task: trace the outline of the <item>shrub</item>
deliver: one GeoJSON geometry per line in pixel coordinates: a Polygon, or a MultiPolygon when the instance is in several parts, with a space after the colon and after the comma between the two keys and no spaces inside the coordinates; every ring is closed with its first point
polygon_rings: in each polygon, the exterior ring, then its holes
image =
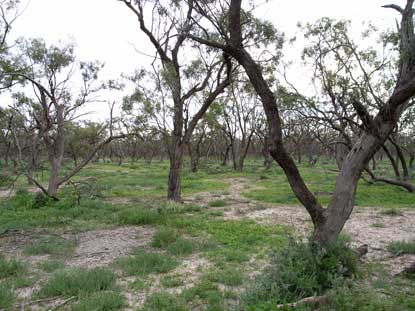
{"type": "Polygon", "coordinates": [[[358,261],[356,255],[349,247],[345,238],[339,238],[333,245],[326,250],[317,249],[310,243],[300,242],[293,240],[284,248],[277,252],[273,256],[272,265],[261,274],[253,285],[248,291],[244,300],[247,305],[251,307],[255,306],[254,310],[265,308],[280,303],[289,303],[310,296],[321,294],[332,287],[337,281],[356,274],[358,261]]]}

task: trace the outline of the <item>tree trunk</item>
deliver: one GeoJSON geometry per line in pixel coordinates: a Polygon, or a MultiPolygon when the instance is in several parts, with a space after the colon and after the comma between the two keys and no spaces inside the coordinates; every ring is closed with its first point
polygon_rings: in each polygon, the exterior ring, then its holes
{"type": "Polygon", "coordinates": [[[183,144],[179,141],[175,146],[175,148],[171,151],[170,160],[170,166],[168,182],[168,190],[167,199],[177,202],[181,202],[181,171],[183,164],[183,159],[184,149],[183,144]]]}

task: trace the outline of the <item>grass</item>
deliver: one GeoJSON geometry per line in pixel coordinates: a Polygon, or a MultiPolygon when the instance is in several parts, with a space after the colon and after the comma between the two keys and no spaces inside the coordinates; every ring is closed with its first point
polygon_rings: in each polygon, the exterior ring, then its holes
{"type": "Polygon", "coordinates": [[[0,256],[0,280],[5,278],[21,276],[27,269],[24,263],[18,260],[14,259],[6,260],[1,254],[0,256]]]}
{"type": "MultiPolygon", "coordinates": [[[[327,293],[331,301],[320,310],[398,310],[415,310],[411,283],[398,284],[396,278],[377,282],[384,293],[379,293],[376,286],[360,284],[358,278],[345,283],[343,277],[347,263],[325,267],[322,262],[305,260],[311,256],[310,249],[286,243],[290,228],[285,226],[259,224],[252,220],[224,220],[223,211],[208,207],[224,207],[229,203],[220,196],[229,194],[226,178],[243,177],[250,181],[244,195],[264,202],[299,205],[282,171],[275,166],[269,171],[263,170],[260,161],[248,160],[244,172],[234,172],[231,168],[208,162],[195,174],[184,168],[183,195],[207,191],[218,194],[207,205],[164,203],[168,166],[166,162],[147,164],[143,162],[126,163],[121,166],[100,163],[89,165],[76,179],[89,178],[97,187],[90,196],[86,193],[79,206],[72,196],[70,187],[62,190],[60,202],[40,202],[35,195],[25,190],[18,191],[11,199],[0,200],[0,233],[37,228],[55,231],[74,232],[125,225],[150,226],[157,231],[150,242],[155,251],[136,250],[130,256],[117,259],[114,266],[122,271],[120,286],[137,295],[147,295],[143,310],[176,311],[198,309],[212,311],[224,311],[235,310],[240,295],[247,286],[247,296],[239,303],[242,310],[268,311],[275,310],[275,303],[298,299],[307,295],[327,293]],[[213,265],[199,267],[200,277],[190,289],[186,283],[187,275],[177,274],[174,269],[183,261],[183,257],[195,253],[213,265]],[[160,287],[167,290],[187,285],[182,294],[172,294],[162,291],[152,295],[148,294],[156,278],[160,280],[160,287]],[[272,266],[252,283],[244,272],[248,270],[261,270],[269,261],[273,257],[272,266]],[[315,266],[327,272],[317,275],[315,266]],[[280,260],[275,260],[273,253],[278,253],[280,260]],[[395,288],[402,288],[402,293],[395,288]]],[[[55,258],[41,262],[35,274],[20,261],[0,259],[0,306],[14,303],[15,296],[13,292],[17,287],[26,286],[37,279],[45,279],[37,296],[43,297],[60,296],[67,297],[75,295],[79,299],[67,307],[73,310],[121,310],[127,306],[122,294],[115,284],[116,276],[111,269],[66,268],[60,257],[70,255],[74,246],[73,242],[52,235],[41,238],[24,250],[27,255],[48,254],[55,258]]],[[[371,185],[361,182],[358,187],[356,205],[381,207],[380,214],[394,216],[402,215],[401,208],[415,208],[413,196],[397,187],[379,184],[371,185]]],[[[329,200],[337,173],[332,172],[333,163],[320,163],[312,168],[301,165],[300,170],[311,189],[325,205],[329,200]]],[[[403,242],[394,251],[401,254],[412,242],[403,242]]],[[[24,180],[19,179],[16,186],[26,188],[24,180]]],[[[374,227],[382,228],[382,223],[374,223],[374,227]]],[[[348,258],[349,253],[344,253],[343,258],[348,258]]],[[[264,209],[259,202],[257,209],[264,209]]]]}
{"type": "Polygon", "coordinates": [[[154,310],[161,311],[190,311],[186,304],[184,300],[174,295],[170,294],[166,292],[162,292],[158,293],[155,293],[148,297],[143,307],[139,311],[156,311],[154,310]]]}
{"type": "Polygon", "coordinates": [[[157,253],[147,252],[143,250],[136,250],[132,256],[121,258],[116,261],[116,266],[122,269],[126,276],[145,276],[152,273],[160,274],[161,273],[166,273],[170,271],[175,268],[178,264],[176,259],[168,255],[157,253]]]}
{"type": "Polygon", "coordinates": [[[122,310],[125,305],[124,297],[118,292],[112,291],[99,291],[92,294],[86,297],[81,299],[78,303],[73,306],[71,310],[76,311],[92,311],[90,310],[99,311],[111,311],[122,310]]]}
{"type": "Polygon", "coordinates": [[[115,285],[116,276],[111,270],[104,268],[95,268],[91,269],[79,268],[67,268],[67,269],[56,271],[41,288],[39,292],[39,297],[48,297],[63,296],[67,297],[74,296],[81,296],[93,293],[112,289],[115,285]]]}
{"type": "Polygon", "coordinates": [[[39,263],[38,266],[41,269],[46,272],[53,272],[60,269],[64,268],[64,266],[65,266],[63,261],[54,259],[50,259],[39,263]]]}
{"type": "Polygon", "coordinates": [[[405,254],[415,254],[415,241],[394,241],[387,245],[387,250],[396,256],[399,256],[405,254]]]}
{"type": "Polygon", "coordinates": [[[184,285],[184,280],[181,276],[177,275],[167,275],[160,280],[160,281],[163,287],[167,288],[171,288],[178,287],[184,285]]]}
{"type": "Polygon", "coordinates": [[[198,246],[196,242],[191,240],[180,237],[176,239],[176,241],[167,246],[167,251],[173,255],[178,256],[184,256],[189,255],[195,252],[198,248],[198,246]]]}
{"type": "Polygon", "coordinates": [[[5,285],[1,284],[0,285],[0,307],[1,309],[5,309],[11,307],[15,300],[15,295],[11,288],[5,285]]]}
{"type": "Polygon", "coordinates": [[[222,269],[216,269],[209,272],[208,272],[205,276],[209,281],[224,284],[222,285],[233,286],[239,286],[243,284],[245,277],[244,273],[241,268],[229,267],[229,266],[222,269]]]}
{"type": "Polygon", "coordinates": [[[47,237],[43,237],[33,244],[25,248],[24,253],[27,255],[45,255],[45,254],[57,256],[67,256],[73,253],[76,245],[73,240],[68,240],[58,236],[49,236],[47,237]]]}
{"type": "Polygon", "coordinates": [[[223,207],[227,205],[227,204],[226,200],[225,200],[217,199],[219,200],[215,200],[208,202],[208,205],[211,207],[223,207]]]}

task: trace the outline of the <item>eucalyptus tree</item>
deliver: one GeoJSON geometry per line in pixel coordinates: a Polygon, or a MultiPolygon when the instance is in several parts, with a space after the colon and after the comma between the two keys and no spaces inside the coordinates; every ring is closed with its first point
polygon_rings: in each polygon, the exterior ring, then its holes
{"type": "Polygon", "coordinates": [[[252,140],[260,122],[262,112],[259,99],[258,99],[256,94],[252,92],[252,88],[247,80],[240,82],[234,82],[230,88],[228,97],[222,101],[219,122],[223,131],[229,139],[231,147],[231,152],[234,170],[242,171],[244,166],[245,159],[248,153],[252,140]]]}
{"type": "MultiPolygon", "coordinates": [[[[106,85],[98,81],[98,74],[103,65],[98,62],[77,62],[74,53],[74,48],[72,44],[47,46],[43,40],[38,39],[22,40],[20,47],[20,52],[25,63],[24,70],[18,70],[6,74],[20,78],[21,86],[13,95],[18,103],[16,109],[25,120],[33,120],[33,127],[31,131],[39,137],[45,149],[50,166],[49,182],[46,189],[39,181],[27,174],[28,178],[35,184],[47,195],[57,200],[58,188],[68,181],[86,165],[93,157],[96,151],[113,140],[124,137],[124,134],[116,135],[111,131],[110,135],[96,144],[91,146],[88,153],[82,161],[63,176],[61,176],[62,161],[64,156],[69,124],[81,115],[80,109],[92,101],[96,100],[97,93],[103,89],[106,85]],[[78,72],[75,67],[79,67],[78,72]]],[[[112,128],[113,119],[111,115],[109,127],[112,128]]]]}
{"type": "Polygon", "coordinates": [[[193,1],[159,0],[154,1],[136,0],[116,0],[123,2],[137,19],[140,30],[145,34],[156,51],[155,61],[153,62],[154,72],[152,93],[148,90],[144,91],[140,86],[131,97],[129,101],[144,102],[148,110],[153,111],[153,120],[157,119],[166,141],[170,163],[167,200],[181,201],[181,173],[185,149],[192,136],[194,129],[209,107],[230,83],[232,67],[229,57],[224,53],[202,46],[197,47],[188,40],[188,36],[198,24],[199,17],[193,6],[193,1]],[[162,117],[156,116],[157,111],[162,117]]]}
{"type": "MultiPolygon", "coordinates": [[[[362,130],[343,162],[341,169],[336,181],[335,189],[328,207],[324,208],[306,185],[295,163],[288,153],[283,143],[282,123],[278,104],[275,95],[266,79],[260,64],[254,60],[248,47],[244,46],[243,33],[247,12],[241,9],[242,0],[231,0],[228,6],[228,28],[220,33],[221,40],[206,36],[192,37],[196,41],[225,51],[234,57],[245,70],[257,93],[261,98],[271,133],[270,153],[275,160],[282,168],[295,195],[307,210],[314,224],[314,240],[320,247],[325,247],[335,240],[353,211],[356,190],[359,179],[371,159],[388,138],[402,115],[413,103],[412,99],[415,94],[415,40],[413,18],[413,8],[414,0],[407,0],[405,7],[394,5],[385,6],[399,12],[401,19],[398,35],[399,39],[399,63],[396,73],[397,79],[386,98],[378,98],[374,92],[369,92],[378,106],[376,113],[370,110],[367,103],[361,102],[359,98],[354,98],[352,105],[359,118],[359,124],[362,130]]],[[[214,2],[199,2],[207,21],[211,22],[217,28],[215,19],[212,15],[218,5],[214,2]]]]}

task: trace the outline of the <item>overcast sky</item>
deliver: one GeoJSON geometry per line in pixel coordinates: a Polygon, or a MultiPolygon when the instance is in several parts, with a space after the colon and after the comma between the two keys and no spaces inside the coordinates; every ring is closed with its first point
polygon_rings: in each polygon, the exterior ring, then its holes
{"type": "MultiPolygon", "coordinates": [[[[61,41],[75,40],[77,46],[76,53],[81,60],[100,60],[106,63],[104,73],[105,78],[117,78],[122,72],[130,72],[152,60],[136,53],[133,44],[143,52],[153,54],[153,50],[146,39],[140,32],[135,18],[122,3],[116,0],[30,0],[24,12],[14,26],[12,33],[14,37],[40,37],[45,39],[49,44],[61,41]]],[[[258,3],[266,2],[257,10],[256,15],[272,21],[278,29],[286,33],[287,37],[295,36],[297,22],[313,21],[320,17],[327,16],[339,19],[349,19],[357,27],[365,21],[371,21],[376,25],[382,28],[394,27],[397,15],[394,11],[381,8],[382,5],[390,3],[390,1],[380,0],[350,0],[346,1],[330,0],[302,0],[296,1],[278,0],[260,1],[258,3]]],[[[393,3],[403,5],[406,1],[398,0],[393,3]]],[[[96,109],[106,111],[107,107],[95,108],[96,109]]]]}

